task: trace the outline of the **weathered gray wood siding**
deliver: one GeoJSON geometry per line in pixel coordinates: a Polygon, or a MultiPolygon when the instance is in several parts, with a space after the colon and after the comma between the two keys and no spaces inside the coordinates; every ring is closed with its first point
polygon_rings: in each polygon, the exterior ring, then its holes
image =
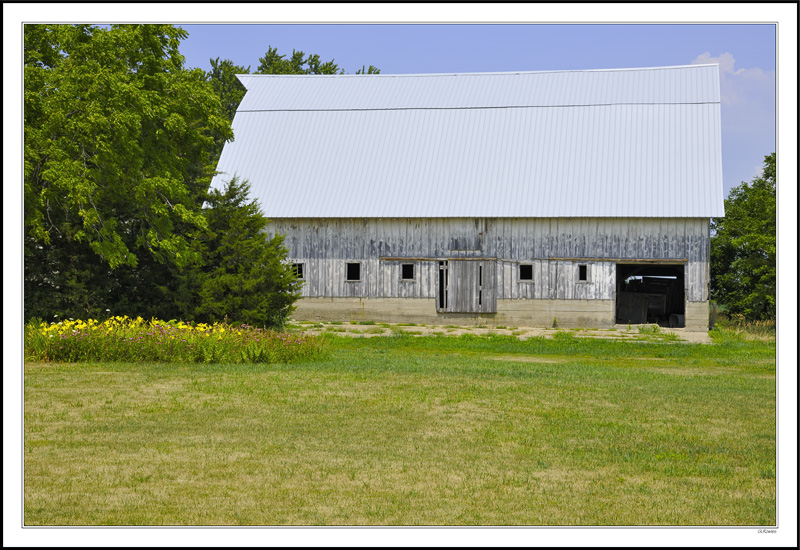
{"type": "Polygon", "coordinates": [[[447,267],[449,279],[449,284],[447,292],[447,306],[439,311],[448,312],[471,313],[495,313],[497,309],[496,261],[448,260],[447,267]]]}
{"type": "Polygon", "coordinates": [[[305,263],[305,280],[302,293],[307,297],[396,297],[435,298],[438,281],[438,262],[418,260],[473,257],[495,258],[496,299],[613,299],[615,295],[616,262],[607,260],[687,260],[685,267],[686,300],[708,301],[709,220],[705,218],[643,218],[625,219],[603,218],[497,219],[473,218],[439,219],[411,219],[277,219],[270,223],[269,232],[284,234],[291,261],[305,263]],[[361,281],[346,281],[346,261],[361,261],[361,281]],[[401,281],[401,263],[415,263],[414,281],[401,281]],[[533,282],[519,280],[519,263],[532,264],[533,282]],[[588,265],[589,281],[578,281],[578,265],[588,265]],[[387,258],[411,258],[406,261],[380,259],[387,258]]]}

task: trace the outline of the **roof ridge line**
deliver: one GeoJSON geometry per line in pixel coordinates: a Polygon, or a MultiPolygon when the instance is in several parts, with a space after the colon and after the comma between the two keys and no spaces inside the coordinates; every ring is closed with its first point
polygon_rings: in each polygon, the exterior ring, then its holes
{"type": "Polygon", "coordinates": [[[693,105],[720,104],[720,101],[700,101],[696,102],[638,102],[616,103],[576,104],[538,105],[517,105],[495,106],[472,106],[450,107],[387,107],[365,108],[327,108],[305,109],[249,109],[237,110],[236,113],[255,112],[336,112],[359,111],[389,111],[412,110],[470,110],[493,109],[508,109],[578,107],[618,106],[627,105],[693,105]]]}
{"type": "Polygon", "coordinates": [[[547,70],[537,71],[506,71],[450,73],[403,73],[381,74],[325,74],[321,75],[273,74],[265,74],[237,73],[236,77],[298,78],[328,78],[351,77],[365,77],[365,76],[382,78],[401,77],[426,77],[449,76],[483,76],[541,74],[564,73],[614,72],[619,71],[640,71],[661,70],[695,68],[715,66],[719,66],[718,62],[717,63],[695,64],[667,66],[620,68],[590,69],[547,70]]]}

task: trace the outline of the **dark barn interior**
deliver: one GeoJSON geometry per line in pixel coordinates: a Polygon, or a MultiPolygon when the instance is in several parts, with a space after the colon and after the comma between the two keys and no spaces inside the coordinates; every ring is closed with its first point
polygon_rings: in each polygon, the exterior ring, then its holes
{"type": "Polygon", "coordinates": [[[681,328],[685,326],[685,304],[684,265],[644,264],[616,264],[616,288],[617,292],[616,309],[616,324],[636,324],[653,323],[666,327],[681,328]]]}

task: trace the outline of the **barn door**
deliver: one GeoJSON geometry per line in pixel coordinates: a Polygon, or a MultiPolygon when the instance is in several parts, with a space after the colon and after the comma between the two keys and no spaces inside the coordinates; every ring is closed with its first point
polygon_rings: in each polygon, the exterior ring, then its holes
{"type": "Polygon", "coordinates": [[[440,263],[439,280],[437,300],[437,310],[442,312],[463,313],[496,313],[495,268],[493,261],[448,260],[440,263]]]}

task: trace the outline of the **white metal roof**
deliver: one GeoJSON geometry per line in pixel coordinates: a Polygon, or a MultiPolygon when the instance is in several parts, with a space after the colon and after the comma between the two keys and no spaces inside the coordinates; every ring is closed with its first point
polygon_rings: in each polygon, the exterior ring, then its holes
{"type": "Polygon", "coordinates": [[[247,90],[232,124],[236,140],[225,145],[212,186],[218,188],[235,174],[250,181],[253,196],[270,218],[303,217],[711,217],[723,215],[718,66],[713,64],[675,67],[613,70],[425,75],[353,75],[319,76],[239,75],[247,90]]]}

